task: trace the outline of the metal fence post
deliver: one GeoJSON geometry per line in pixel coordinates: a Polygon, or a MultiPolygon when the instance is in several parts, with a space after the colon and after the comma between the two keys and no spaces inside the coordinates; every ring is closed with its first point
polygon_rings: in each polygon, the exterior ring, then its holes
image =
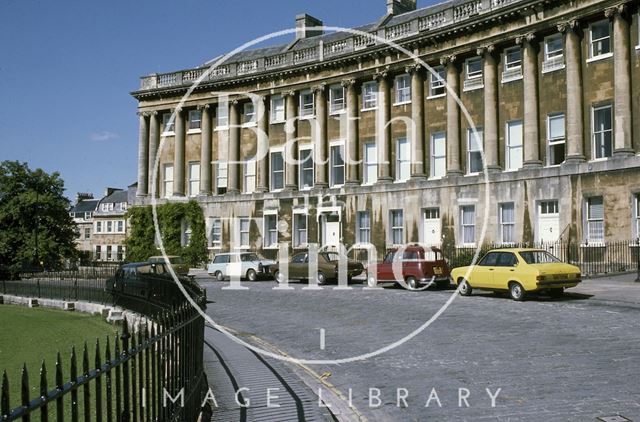
{"type": "Polygon", "coordinates": [[[636,240],[636,257],[637,273],[637,277],[635,281],[636,282],[640,283],[640,238],[639,236],[636,240]]]}

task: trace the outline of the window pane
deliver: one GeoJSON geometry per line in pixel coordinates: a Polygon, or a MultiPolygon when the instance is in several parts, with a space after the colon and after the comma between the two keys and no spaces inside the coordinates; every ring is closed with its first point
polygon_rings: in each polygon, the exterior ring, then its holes
{"type": "Polygon", "coordinates": [[[588,205],[588,219],[604,219],[604,214],[603,197],[594,197],[589,199],[588,205]]]}
{"type": "Polygon", "coordinates": [[[548,122],[549,132],[548,136],[550,140],[554,139],[565,138],[565,121],[564,114],[559,114],[557,115],[552,115],[548,116],[548,122]]]}
{"type": "Polygon", "coordinates": [[[343,145],[335,145],[331,147],[331,157],[332,181],[331,179],[332,185],[340,185],[344,184],[344,176],[343,145]]]}
{"type": "Polygon", "coordinates": [[[377,147],[375,143],[371,142],[365,144],[364,153],[364,164],[365,168],[364,173],[364,183],[371,184],[377,182],[377,147]]]}

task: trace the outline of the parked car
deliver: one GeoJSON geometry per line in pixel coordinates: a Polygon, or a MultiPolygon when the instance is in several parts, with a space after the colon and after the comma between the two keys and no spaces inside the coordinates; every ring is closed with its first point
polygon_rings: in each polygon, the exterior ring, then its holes
{"type": "Polygon", "coordinates": [[[432,284],[442,288],[450,285],[450,272],[441,250],[435,247],[427,247],[419,245],[410,245],[402,248],[395,248],[388,250],[382,262],[377,263],[375,272],[370,270],[367,275],[367,283],[370,288],[379,284],[392,283],[402,284],[399,282],[403,280],[408,289],[415,290],[432,284]]]}
{"type": "MultiPolygon", "coordinates": [[[[175,273],[179,275],[188,275],[189,271],[189,265],[185,263],[182,257],[169,255],[167,258],[173,268],[175,273]]],[[[164,256],[152,256],[147,260],[151,263],[160,263],[165,264],[166,262],[164,256]]]]}
{"type": "MultiPolygon", "coordinates": [[[[337,281],[339,277],[339,269],[340,255],[336,252],[319,252],[317,256],[317,261],[318,267],[316,277],[317,285],[324,285],[330,281],[337,281]]],[[[291,280],[309,280],[309,256],[308,252],[301,252],[294,255],[288,264],[288,278],[291,280]]],[[[352,278],[361,274],[364,272],[364,267],[360,262],[349,260],[345,258],[347,265],[347,281],[351,282],[352,278]]],[[[284,274],[280,271],[278,265],[273,265],[272,270],[275,280],[279,283],[285,282],[284,274]]]]}
{"type": "Polygon", "coordinates": [[[271,277],[270,268],[277,263],[272,260],[268,260],[253,252],[233,252],[231,253],[221,253],[216,255],[207,267],[207,272],[211,275],[215,276],[218,281],[222,281],[228,277],[237,277],[251,281],[255,281],[260,278],[271,277]]]}
{"type": "Polygon", "coordinates": [[[464,296],[470,296],[473,289],[498,291],[508,291],[512,299],[519,301],[523,301],[527,293],[534,292],[546,292],[553,296],[562,296],[564,289],[577,286],[581,281],[581,275],[580,268],[563,262],[545,250],[533,249],[513,248],[515,249],[505,249],[491,250],[474,266],[456,268],[452,272],[453,281],[459,288],[459,293],[464,296]]]}

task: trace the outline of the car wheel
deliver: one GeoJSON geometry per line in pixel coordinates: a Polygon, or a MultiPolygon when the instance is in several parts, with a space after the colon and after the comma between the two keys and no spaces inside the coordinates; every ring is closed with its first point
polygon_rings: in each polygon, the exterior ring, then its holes
{"type": "Polygon", "coordinates": [[[412,276],[411,276],[406,279],[406,283],[410,291],[411,290],[417,290],[418,288],[418,282],[416,278],[412,276]]]}
{"type": "Polygon", "coordinates": [[[221,271],[217,271],[215,274],[216,280],[219,281],[224,281],[224,276],[221,271]]]}
{"type": "Polygon", "coordinates": [[[368,274],[367,279],[367,285],[369,288],[373,288],[377,286],[377,282],[376,278],[374,274],[368,274]]]}
{"type": "Polygon", "coordinates": [[[549,295],[553,298],[557,298],[562,297],[564,293],[564,289],[562,288],[554,288],[549,291],[549,295]]]}
{"type": "Polygon", "coordinates": [[[520,283],[516,282],[511,282],[509,285],[509,293],[511,298],[516,301],[523,301],[526,295],[526,293],[524,289],[520,283]]]}
{"type": "Polygon", "coordinates": [[[323,284],[324,286],[327,282],[326,276],[321,272],[318,272],[316,280],[317,280],[317,284],[322,286],[323,284]]]}
{"type": "Polygon", "coordinates": [[[257,279],[257,274],[255,270],[254,269],[250,269],[247,271],[246,278],[250,281],[255,282],[257,279]]]}
{"type": "Polygon", "coordinates": [[[463,278],[459,285],[459,294],[462,296],[469,296],[471,295],[473,290],[470,284],[464,279],[463,278]]]}
{"type": "Polygon", "coordinates": [[[283,273],[279,271],[276,271],[274,275],[276,282],[280,284],[285,282],[286,281],[283,273]]]}

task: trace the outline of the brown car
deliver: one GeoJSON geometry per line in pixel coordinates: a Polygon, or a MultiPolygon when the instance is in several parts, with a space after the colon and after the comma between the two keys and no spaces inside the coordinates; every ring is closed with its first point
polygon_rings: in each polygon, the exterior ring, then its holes
{"type": "MultiPolygon", "coordinates": [[[[182,257],[178,256],[173,256],[169,255],[167,257],[176,274],[186,276],[189,272],[189,266],[183,261],[182,257]]],[[[162,256],[152,256],[147,260],[151,263],[159,263],[166,264],[165,258],[162,256]]]]}
{"type": "MultiPolygon", "coordinates": [[[[330,281],[337,281],[339,277],[339,265],[340,257],[337,252],[321,252],[317,254],[318,271],[316,277],[317,285],[323,285],[330,281]]],[[[288,265],[288,276],[289,280],[309,280],[309,256],[308,252],[300,252],[292,257],[288,265]]],[[[346,260],[347,264],[347,279],[349,283],[352,278],[361,274],[364,272],[364,266],[359,262],[350,260],[346,260]]],[[[283,274],[279,269],[279,265],[275,265],[270,268],[275,279],[278,283],[282,283],[286,281],[283,274]]]]}

